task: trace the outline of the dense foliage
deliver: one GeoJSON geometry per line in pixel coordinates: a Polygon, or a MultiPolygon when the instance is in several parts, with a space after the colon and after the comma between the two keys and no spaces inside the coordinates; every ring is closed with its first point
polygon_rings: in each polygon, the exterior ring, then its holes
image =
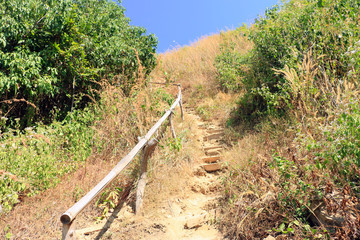
{"type": "Polygon", "coordinates": [[[358,84],[359,68],[360,64],[359,51],[360,30],[359,23],[359,14],[360,2],[355,0],[338,0],[334,1],[320,0],[303,0],[299,1],[289,1],[280,6],[276,6],[267,10],[264,17],[259,18],[249,30],[242,30],[240,34],[246,34],[254,44],[254,48],[245,62],[243,57],[233,58],[237,56],[228,48],[224,49],[222,54],[223,64],[218,64],[219,72],[227,71],[226,63],[230,62],[234,71],[244,68],[245,72],[239,72],[239,75],[246,75],[242,80],[242,88],[246,90],[246,95],[242,98],[239,115],[245,115],[239,118],[249,118],[254,119],[264,114],[286,114],[289,110],[299,107],[299,98],[304,96],[304,90],[313,100],[306,103],[311,105],[320,115],[324,115],[329,104],[336,102],[338,87],[341,91],[346,87],[346,83],[358,84]],[[304,82],[301,77],[312,78],[311,83],[308,78],[304,82]],[[225,57],[230,52],[232,56],[225,57]]]}
{"type": "Polygon", "coordinates": [[[15,134],[11,130],[3,134],[0,146],[0,203],[3,212],[11,210],[14,204],[18,203],[21,198],[27,195],[34,195],[43,190],[56,185],[64,174],[68,173],[74,170],[90,156],[94,145],[93,136],[95,132],[92,122],[96,120],[96,114],[88,109],[80,111],[74,111],[68,118],[61,122],[55,121],[49,125],[26,128],[21,135],[18,129],[15,134]]]}
{"type": "MultiPolygon", "coordinates": [[[[125,141],[127,146],[143,127],[147,127],[141,119],[145,110],[152,116],[158,114],[157,109],[139,109],[134,106],[144,98],[141,87],[134,88],[138,81],[143,82],[156,63],[155,52],[157,41],[154,35],[147,35],[145,28],[129,26],[129,19],[125,17],[123,7],[118,3],[106,0],[74,0],[47,1],[35,0],[24,1],[16,0],[0,0],[0,181],[0,212],[8,212],[24,195],[32,195],[56,185],[63,175],[77,169],[91,154],[111,151],[119,141],[125,141]],[[87,104],[91,99],[95,104],[87,104]]],[[[152,98],[157,105],[163,102],[159,99],[166,94],[160,93],[152,98]]]]}
{"type": "MultiPolygon", "coordinates": [[[[270,9],[251,26],[247,29],[238,29],[239,34],[246,34],[254,45],[252,51],[247,55],[238,55],[231,46],[223,48],[216,64],[220,77],[220,84],[227,83],[232,88],[244,91],[231,123],[247,123],[277,139],[273,146],[270,164],[259,157],[250,158],[248,168],[234,170],[236,176],[231,178],[243,192],[256,189],[259,196],[274,193],[276,197],[272,202],[260,201],[251,205],[252,211],[237,207],[245,218],[238,218],[244,229],[254,229],[248,232],[239,230],[238,226],[233,229],[234,233],[239,239],[246,238],[265,237],[270,233],[275,236],[281,235],[294,239],[358,239],[360,226],[358,219],[360,193],[359,189],[360,169],[359,157],[360,147],[359,97],[360,57],[360,0],[291,0],[270,9]],[[246,170],[246,179],[264,179],[247,188],[237,177],[243,175],[246,170]],[[247,226],[243,221],[246,217],[250,220],[247,226]],[[237,76],[241,84],[235,80],[237,76]]],[[[235,194],[230,197],[237,199],[243,194],[234,187],[235,194]]],[[[250,198],[231,201],[251,202],[250,198]]]]}
{"type": "Polygon", "coordinates": [[[247,27],[243,27],[230,32],[220,34],[222,38],[222,43],[220,47],[220,54],[216,56],[215,62],[215,66],[217,70],[217,79],[220,84],[220,89],[225,92],[236,92],[242,89],[242,82],[244,78],[245,67],[247,61],[246,54],[244,57],[244,52],[248,51],[244,48],[243,40],[243,32],[247,27]]]}
{"type": "MultiPolygon", "coordinates": [[[[99,88],[97,83],[101,78],[106,78],[119,85],[127,92],[131,88],[140,63],[148,74],[155,64],[155,50],[158,40],[152,35],[146,35],[146,29],[139,27],[133,27],[129,25],[129,19],[124,16],[124,8],[112,1],[104,0],[78,0],[74,1],[62,0],[58,1],[50,0],[46,1],[34,0],[27,1],[13,0],[1,0],[0,6],[0,116],[8,118],[6,124],[15,124],[14,118],[19,118],[22,128],[39,120],[50,122],[56,111],[61,119],[74,106],[74,100],[84,96],[93,96],[93,89],[99,88]]],[[[83,102],[90,98],[85,97],[83,102]]]]}

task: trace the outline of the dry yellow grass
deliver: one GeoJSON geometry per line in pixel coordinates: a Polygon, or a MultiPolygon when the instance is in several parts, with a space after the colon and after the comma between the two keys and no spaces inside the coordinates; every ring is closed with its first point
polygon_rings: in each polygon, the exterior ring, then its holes
{"type": "Polygon", "coordinates": [[[214,65],[215,59],[220,52],[220,48],[221,44],[226,44],[232,41],[236,42],[236,49],[242,52],[248,51],[253,46],[246,38],[233,33],[233,30],[225,33],[216,34],[206,37],[202,37],[196,42],[189,46],[182,48],[175,49],[160,55],[158,61],[158,65],[151,75],[151,78],[155,80],[161,80],[165,82],[180,82],[185,92],[185,100],[198,100],[204,96],[213,96],[219,89],[219,85],[216,79],[217,71],[214,65]]]}
{"type": "Polygon", "coordinates": [[[220,91],[220,85],[217,79],[218,72],[215,66],[215,59],[221,52],[221,46],[232,44],[235,51],[246,54],[252,47],[253,44],[235,30],[200,38],[198,41],[189,46],[172,50],[160,55],[158,59],[158,64],[156,68],[151,74],[152,81],[169,82],[181,83],[183,91],[185,106],[190,107],[194,107],[197,112],[204,120],[217,119],[224,123],[228,117],[233,107],[235,107],[235,102],[238,97],[239,93],[224,93],[220,91]]]}
{"type": "Polygon", "coordinates": [[[216,82],[216,70],[213,64],[216,56],[219,52],[220,35],[214,35],[206,38],[202,38],[197,42],[189,46],[167,52],[159,56],[158,65],[151,75],[151,78],[157,81],[181,83],[184,91],[184,99],[188,104],[190,96],[191,97],[199,98],[203,94],[209,95],[215,92],[217,87],[216,82]]]}
{"type": "MultiPolygon", "coordinates": [[[[126,97],[118,87],[110,85],[105,79],[101,84],[102,89],[99,93],[102,101],[94,103],[98,117],[92,126],[97,130],[93,140],[97,143],[93,150],[92,154],[86,161],[85,165],[81,167],[75,172],[63,177],[61,183],[54,188],[46,190],[34,197],[25,197],[10,213],[3,215],[0,221],[0,238],[4,239],[7,232],[12,233],[12,239],[58,239],[61,233],[60,215],[96,185],[116,164],[137,143],[137,137],[144,135],[159,117],[159,113],[170,106],[161,99],[162,93],[157,94],[158,88],[143,88],[135,86],[133,90],[132,98],[126,97]],[[157,106],[149,106],[156,101],[157,106]]],[[[123,188],[124,192],[131,187],[136,178],[137,162],[136,158],[114,182],[117,187],[123,188]]],[[[103,212],[91,203],[76,219],[77,228],[88,227],[103,212]]]]}

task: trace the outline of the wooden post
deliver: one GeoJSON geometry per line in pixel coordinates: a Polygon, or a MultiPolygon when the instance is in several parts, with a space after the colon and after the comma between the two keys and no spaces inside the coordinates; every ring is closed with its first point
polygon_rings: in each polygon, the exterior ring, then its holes
{"type": "Polygon", "coordinates": [[[184,119],[183,106],[182,97],[182,95],[179,103],[181,111],[181,117],[183,121],[184,119]]]}
{"type": "MultiPolygon", "coordinates": [[[[117,175],[130,163],[137,154],[146,144],[150,145],[148,149],[152,149],[144,152],[144,156],[147,155],[147,157],[144,157],[144,162],[153,150],[150,146],[152,146],[149,140],[162,125],[166,120],[172,113],[175,108],[179,103],[181,99],[181,89],[179,89],[179,93],[177,99],[159,120],[151,128],[147,133],[131,151],[124,157],[121,160],[98,184],[77,202],[64,213],[61,215],[60,220],[63,224],[63,230],[62,239],[75,239],[75,231],[72,225],[74,220],[79,213],[110,183],[114,180],[117,175]]],[[[142,191],[139,187],[139,201],[138,206],[141,207],[143,194],[144,194],[144,189],[146,182],[146,173],[144,176],[143,174],[146,170],[141,172],[140,180],[139,181],[139,185],[143,184],[142,191]]],[[[172,134],[175,134],[174,130],[172,134]]]]}
{"type": "Polygon", "coordinates": [[[157,139],[152,138],[154,139],[149,140],[142,150],[140,173],[137,189],[136,200],[136,214],[138,214],[141,212],[144,194],[144,192],[146,184],[146,180],[147,170],[148,160],[151,155],[155,149],[155,148],[158,143],[157,139]]]}
{"type": "Polygon", "coordinates": [[[173,123],[172,119],[173,121],[173,113],[172,111],[169,117],[170,128],[172,133],[173,138],[176,139],[176,134],[174,128],[173,123]]]}
{"type": "Polygon", "coordinates": [[[183,99],[181,91],[181,87],[179,84],[179,94],[181,95],[180,98],[179,104],[181,111],[181,117],[183,121],[184,119],[183,104],[183,99]]]}
{"type": "Polygon", "coordinates": [[[63,224],[62,233],[62,240],[74,240],[76,239],[75,230],[75,225],[73,220],[72,222],[71,222],[67,224],[63,224]]]}

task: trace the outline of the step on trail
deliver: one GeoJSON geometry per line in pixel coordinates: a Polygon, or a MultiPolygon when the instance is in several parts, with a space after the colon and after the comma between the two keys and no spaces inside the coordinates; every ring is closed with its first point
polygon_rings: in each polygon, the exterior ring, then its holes
{"type": "MultiPolygon", "coordinates": [[[[119,215],[115,217],[114,222],[103,236],[106,239],[126,239],[128,240],[137,239],[158,240],[156,239],[183,240],[218,240],[225,239],[216,227],[216,223],[219,219],[220,214],[219,204],[222,194],[220,177],[222,172],[224,159],[222,154],[224,150],[223,145],[224,129],[220,126],[204,121],[192,110],[186,109],[185,116],[197,129],[192,136],[195,151],[194,160],[190,165],[192,169],[188,176],[180,180],[184,183],[178,186],[178,190],[174,191],[174,195],[169,196],[163,201],[156,204],[154,214],[150,216],[146,214],[142,216],[135,216],[130,206],[123,207],[119,215]]],[[[77,239],[93,239],[99,233],[81,237],[77,239]]]]}

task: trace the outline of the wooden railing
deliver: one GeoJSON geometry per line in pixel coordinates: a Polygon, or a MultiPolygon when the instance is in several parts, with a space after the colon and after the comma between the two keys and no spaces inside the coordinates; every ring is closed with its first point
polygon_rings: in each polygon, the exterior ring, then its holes
{"type": "MultiPolygon", "coordinates": [[[[138,143],[105,177],[91,190],[83,197],[64,213],[61,215],[60,220],[63,224],[62,235],[62,240],[75,239],[76,231],[73,223],[77,215],[111,182],[116,178],[119,174],[134,158],[141,149],[142,151],[140,170],[140,174],[137,188],[136,201],[136,213],[138,213],[142,206],[142,202],[146,183],[147,161],[157,144],[157,140],[151,138],[158,130],[168,117],[173,138],[176,137],[172,121],[174,108],[179,105],[181,110],[181,116],[183,120],[182,92],[180,84],[170,84],[178,86],[179,91],[177,98],[170,108],[147,133],[144,137],[140,138],[138,143]]],[[[164,84],[162,83],[152,83],[155,84],[164,84]]]]}

